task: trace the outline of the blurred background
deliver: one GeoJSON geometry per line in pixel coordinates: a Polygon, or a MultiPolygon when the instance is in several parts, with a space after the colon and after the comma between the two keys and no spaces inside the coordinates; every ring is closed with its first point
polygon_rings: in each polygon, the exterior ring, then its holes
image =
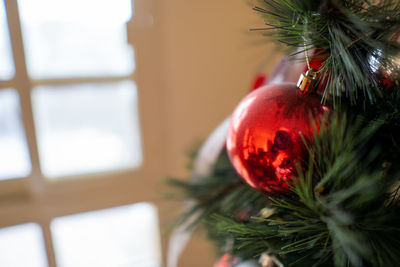
{"type": "MultiPolygon", "coordinates": [[[[184,167],[188,164],[187,152],[194,143],[205,140],[212,130],[226,117],[249,90],[254,79],[259,73],[268,73],[280,58],[280,54],[256,33],[249,33],[248,28],[263,27],[263,23],[246,0],[2,0],[0,4],[0,266],[5,267],[65,267],[118,266],[153,267],[164,266],[170,226],[184,204],[166,199],[169,188],[164,184],[166,176],[187,177],[190,172],[184,167]]],[[[213,249],[201,233],[191,240],[180,262],[180,266],[212,266],[216,256],[213,249]]]]}

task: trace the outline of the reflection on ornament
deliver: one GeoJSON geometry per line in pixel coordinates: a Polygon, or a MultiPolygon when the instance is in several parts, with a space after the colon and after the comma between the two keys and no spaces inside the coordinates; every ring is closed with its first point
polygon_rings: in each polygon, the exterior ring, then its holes
{"type": "Polygon", "coordinates": [[[371,71],[376,79],[378,84],[377,84],[380,89],[387,91],[391,91],[395,85],[399,87],[400,71],[400,55],[386,58],[383,52],[379,49],[379,50],[375,51],[369,56],[368,61],[371,71]]]}
{"type": "Polygon", "coordinates": [[[232,115],[227,140],[227,148],[230,159],[236,170],[247,183],[258,190],[272,194],[286,192],[289,187],[288,183],[296,173],[295,163],[299,161],[307,155],[300,136],[301,132],[306,138],[312,136],[312,123],[309,118],[314,118],[317,123],[319,119],[328,108],[320,104],[320,98],[315,95],[303,95],[296,87],[295,83],[284,83],[262,87],[253,92],[243,99],[232,115]]]}

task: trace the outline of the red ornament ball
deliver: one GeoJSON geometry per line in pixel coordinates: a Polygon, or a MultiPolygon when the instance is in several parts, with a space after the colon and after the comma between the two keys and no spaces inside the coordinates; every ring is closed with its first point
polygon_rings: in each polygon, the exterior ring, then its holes
{"type": "Polygon", "coordinates": [[[294,83],[282,83],[262,87],[247,95],[236,108],[232,115],[227,140],[227,148],[230,159],[236,170],[247,183],[257,190],[271,194],[281,194],[288,191],[289,185],[284,181],[290,181],[296,174],[295,163],[306,155],[305,147],[299,133],[301,132],[305,137],[309,137],[313,134],[311,118],[314,118],[317,123],[323,113],[330,109],[320,103],[320,98],[316,95],[306,95],[300,92],[294,83]]]}
{"type": "Polygon", "coordinates": [[[233,256],[227,253],[223,255],[222,255],[220,259],[214,264],[214,267],[231,267],[235,265],[239,262],[239,258],[233,256]]]}

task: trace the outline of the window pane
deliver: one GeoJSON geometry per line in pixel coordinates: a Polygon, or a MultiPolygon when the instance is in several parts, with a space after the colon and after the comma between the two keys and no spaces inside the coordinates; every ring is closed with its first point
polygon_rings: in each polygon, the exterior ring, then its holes
{"type": "Polygon", "coordinates": [[[0,229],[0,266],[5,267],[44,267],[48,266],[42,230],[41,230],[40,226],[34,223],[13,226],[0,229]]]}
{"type": "Polygon", "coordinates": [[[11,89],[0,90],[0,168],[0,180],[23,177],[30,175],[31,167],[28,148],[22,123],[19,99],[17,92],[11,89]]]}
{"type": "Polygon", "coordinates": [[[36,125],[40,159],[44,175],[51,178],[65,176],[135,167],[139,166],[142,160],[137,105],[137,97],[135,84],[128,81],[116,83],[85,84],[65,86],[44,86],[35,88],[33,94],[33,108],[36,125]]]}
{"type": "Polygon", "coordinates": [[[27,58],[28,70],[31,76],[35,78],[48,78],[117,75],[126,75],[132,72],[134,68],[133,49],[127,44],[126,25],[131,16],[131,0],[19,0],[20,15],[22,22],[23,33],[27,58]]]}
{"type": "Polygon", "coordinates": [[[13,63],[11,46],[9,34],[8,27],[7,19],[5,10],[4,1],[0,1],[0,60],[0,80],[9,80],[13,78],[14,74],[14,67],[13,63]]]}
{"type": "Polygon", "coordinates": [[[143,267],[161,267],[159,231],[157,213],[156,209],[150,204],[146,203],[139,203],[120,207],[57,218],[52,221],[51,228],[57,264],[58,267],[84,267],[88,266],[105,267],[113,266],[118,267],[138,266],[143,267]]]}

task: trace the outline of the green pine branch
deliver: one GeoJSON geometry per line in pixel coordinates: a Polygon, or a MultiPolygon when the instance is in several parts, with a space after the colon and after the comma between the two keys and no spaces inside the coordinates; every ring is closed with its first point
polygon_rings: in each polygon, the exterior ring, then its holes
{"type": "Polygon", "coordinates": [[[309,155],[308,160],[298,165],[298,178],[291,185],[292,194],[288,196],[270,197],[254,190],[247,185],[234,173],[225,153],[222,154],[211,176],[200,181],[184,182],[174,181],[173,183],[185,189],[187,197],[195,199],[197,203],[193,210],[202,210],[202,216],[196,223],[204,223],[208,232],[220,248],[229,239],[235,240],[232,254],[245,258],[257,258],[262,253],[269,250],[288,266],[319,266],[331,264],[335,266],[391,266],[400,261],[400,227],[398,223],[400,218],[399,201],[397,196],[400,169],[398,164],[382,165],[387,160],[381,157],[383,148],[374,140],[381,137],[381,128],[388,122],[384,119],[369,122],[360,117],[349,119],[346,114],[332,116],[329,123],[322,123],[311,140],[304,140],[309,155]],[[244,211],[249,215],[243,220],[239,215],[244,211]],[[272,211],[266,215],[262,211],[266,209],[272,211]]]}
{"type": "Polygon", "coordinates": [[[271,250],[284,262],[289,266],[315,266],[324,265],[334,262],[334,266],[395,266],[400,260],[399,240],[400,236],[400,227],[398,223],[400,218],[398,201],[388,203],[392,186],[398,181],[399,174],[391,176],[376,167],[379,161],[379,148],[371,149],[359,149],[367,146],[382,124],[382,120],[366,125],[361,119],[347,123],[345,117],[333,119],[329,127],[322,126],[312,141],[308,142],[309,160],[304,171],[299,167],[299,179],[292,188],[296,198],[282,199],[273,197],[269,198],[277,212],[269,218],[254,217],[252,222],[243,223],[220,215],[215,216],[215,223],[220,232],[230,232],[235,241],[235,253],[244,257],[257,257],[266,250],[271,250]]]}
{"type": "Polygon", "coordinates": [[[325,98],[333,98],[337,107],[336,102],[340,102],[342,98],[348,98],[353,105],[357,102],[366,100],[373,102],[383,94],[378,85],[380,77],[376,74],[371,66],[371,60],[375,59],[383,70],[392,68],[392,57],[400,52],[398,44],[390,40],[390,36],[400,28],[400,2],[396,0],[384,0],[379,2],[366,0],[323,0],[319,1],[305,0],[259,0],[257,5],[254,9],[264,18],[267,28],[261,28],[264,35],[270,37],[295,49],[300,48],[301,52],[316,48],[327,52],[328,56],[321,68],[321,81],[327,83],[324,94],[325,98]]]}

